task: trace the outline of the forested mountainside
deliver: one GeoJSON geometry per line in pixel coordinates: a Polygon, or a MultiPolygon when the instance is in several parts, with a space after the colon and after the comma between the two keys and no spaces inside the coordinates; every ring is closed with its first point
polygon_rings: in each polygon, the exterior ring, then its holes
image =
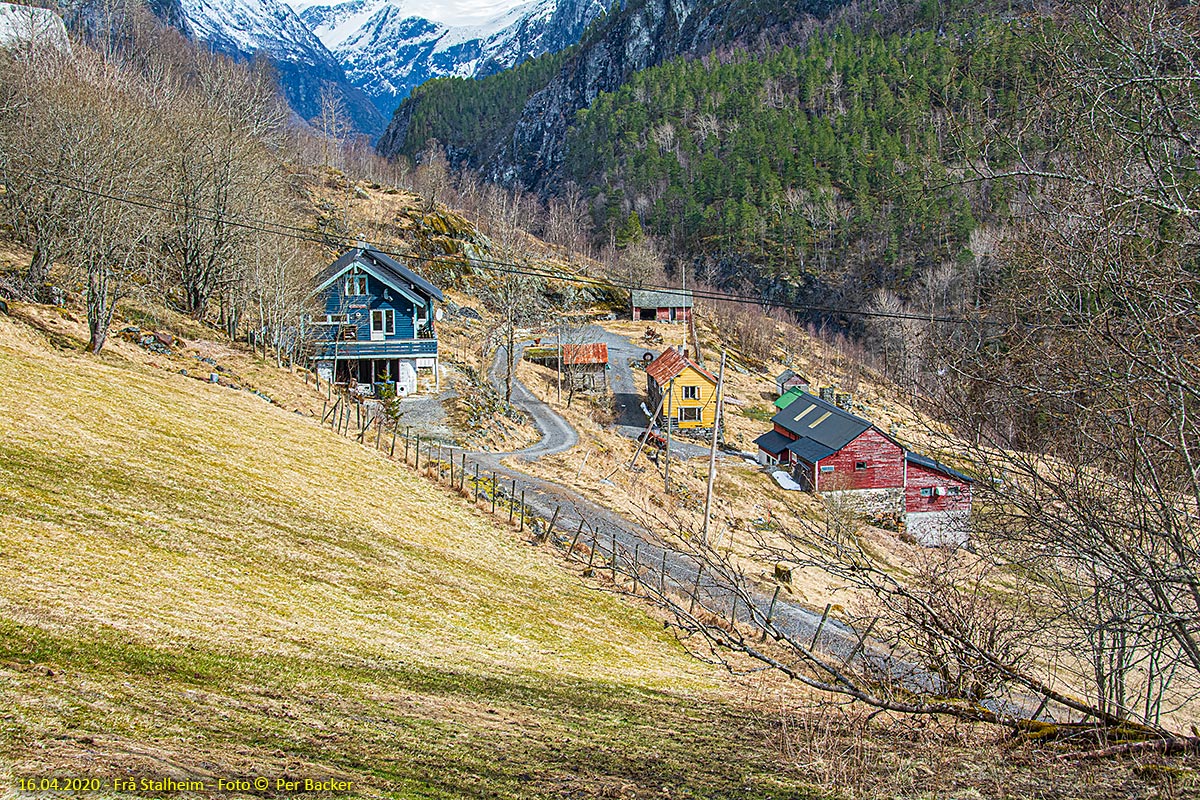
{"type": "Polygon", "coordinates": [[[463,161],[501,182],[551,191],[560,186],[566,134],[577,110],[587,107],[599,93],[616,90],[636,72],[683,54],[695,55],[750,37],[759,37],[798,26],[810,26],[841,4],[840,0],[807,0],[783,12],[781,4],[752,0],[730,3],[711,0],[633,0],[590,25],[576,48],[545,59],[542,65],[516,76],[500,74],[472,86],[457,85],[454,79],[435,81],[421,87],[398,109],[378,147],[383,156],[416,155],[431,136],[446,145],[454,162],[463,161]],[[495,95],[502,95],[516,105],[510,111],[488,115],[484,122],[497,125],[489,128],[477,122],[472,112],[498,105],[495,95]]]}
{"type": "Polygon", "coordinates": [[[422,87],[398,111],[379,146],[384,154],[414,157],[433,139],[446,148],[451,163],[472,167],[494,181],[530,187],[548,196],[573,183],[591,199],[593,236],[607,240],[631,213],[699,276],[724,287],[753,288],[778,301],[868,302],[877,288],[912,292],[915,276],[961,260],[980,265],[970,249],[971,236],[1007,213],[1002,189],[986,182],[961,182],[973,142],[1042,90],[1048,69],[1034,45],[1046,21],[1029,13],[902,3],[889,13],[820,5],[791,18],[766,3],[736,4],[724,9],[693,7],[682,15],[648,0],[598,22],[577,47],[479,82],[439,80],[422,87]],[[771,31],[800,42],[789,46],[765,45],[771,31]]]}

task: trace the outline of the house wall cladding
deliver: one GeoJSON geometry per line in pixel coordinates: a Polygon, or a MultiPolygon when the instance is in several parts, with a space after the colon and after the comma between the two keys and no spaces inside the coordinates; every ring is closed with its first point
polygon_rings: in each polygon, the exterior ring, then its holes
{"type": "Polygon", "coordinates": [[[367,276],[367,295],[344,295],[346,278],[340,278],[326,290],[324,309],[325,314],[349,314],[349,325],[355,326],[359,341],[371,340],[370,311],[378,309],[393,309],[395,318],[395,333],[386,338],[391,339],[412,339],[416,337],[414,325],[414,311],[419,318],[424,309],[418,309],[405,297],[396,295],[372,276],[367,276]],[[392,296],[390,300],[385,299],[385,291],[392,296]]]}
{"type": "Polygon", "coordinates": [[[922,512],[970,511],[972,503],[972,484],[915,463],[909,463],[905,498],[905,509],[909,512],[922,512]],[[957,488],[960,494],[956,495],[948,493],[941,495],[931,492],[929,496],[921,496],[921,489],[937,490],[936,487],[957,488]]]}
{"type": "Polygon", "coordinates": [[[905,484],[904,450],[875,429],[868,429],[836,453],[820,460],[819,468],[834,467],[833,472],[819,472],[818,487],[822,492],[861,489],[901,489],[905,484]],[[859,462],[865,462],[865,469],[856,469],[859,462]]]}

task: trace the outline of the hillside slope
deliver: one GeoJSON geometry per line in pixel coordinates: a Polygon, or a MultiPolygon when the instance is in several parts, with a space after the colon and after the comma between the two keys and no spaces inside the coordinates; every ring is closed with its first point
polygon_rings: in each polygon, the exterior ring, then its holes
{"type": "Polygon", "coordinates": [[[130,774],[202,779],[262,774],[351,780],[358,794],[389,790],[404,796],[544,796],[623,786],[690,786],[698,797],[761,792],[781,780],[759,723],[741,721],[735,734],[721,685],[642,612],[585,586],[546,557],[395,465],[253,396],[128,361],[116,352],[96,359],[76,351],[68,334],[54,340],[0,315],[0,626],[0,755],[17,776],[130,774]]]}

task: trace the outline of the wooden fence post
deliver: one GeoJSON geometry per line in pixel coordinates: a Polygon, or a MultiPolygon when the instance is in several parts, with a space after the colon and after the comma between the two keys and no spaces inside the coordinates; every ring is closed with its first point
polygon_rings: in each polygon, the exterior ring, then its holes
{"type": "Polygon", "coordinates": [[[466,455],[464,452],[461,456],[461,463],[459,485],[459,490],[461,493],[464,487],[466,468],[466,455]]]}
{"type": "Polygon", "coordinates": [[[585,522],[585,521],[581,513],[581,516],[578,529],[571,542],[567,554],[567,559],[572,559],[575,547],[582,532],[585,522]]]}
{"type": "Polygon", "coordinates": [[[453,448],[449,448],[449,484],[452,488],[454,484],[454,452],[453,448]]]}
{"type": "Polygon", "coordinates": [[[397,434],[398,432],[398,423],[393,422],[393,429],[389,454],[390,459],[394,458],[397,434]]]}
{"type": "Polygon", "coordinates": [[[665,594],[665,586],[666,564],[667,557],[666,548],[663,547],[660,571],[659,592],[660,595],[665,594]]]}
{"type": "Polygon", "coordinates": [[[593,529],[592,539],[592,543],[587,564],[585,575],[590,575],[592,570],[593,565],[598,542],[598,532],[593,529]]]}
{"type": "Polygon", "coordinates": [[[692,614],[696,603],[698,590],[703,570],[703,564],[698,569],[698,570],[691,595],[691,601],[689,607],[689,614],[692,614]]]}
{"type": "Polygon", "coordinates": [[[508,521],[510,525],[514,518],[515,513],[516,491],[516,481],[514,477],[512,481],[512,487],[510,493],[510,500],[509,504],[510,508],[508,521]]]}
{"type": "Polygon", "coordinates": [[[495,514],[496,508],[497,495],[499,491],[499,486],[498,486],[496,473],[494,470],[492,474],[491,509],[492,516],[495,514]]]}
{"type": "Polygon", "coordinates": [[[420,437],[419,433],[415,435],[414,470],[419,471],[420,457],[420,437]]]}
{"type": "Polygon", "coordinates": [[[525,520],[525,489],[522,488],[520,498],[520,519],[519,532],[523,532],[525,520]]]}
{"type": "Polygon", "coordinates": [[[554,525],[560,513],[561,506],[560,505],[555,508],[545,533],[542,538],[546,540],[550,539],[552,534],[554,525]]]}
{"type": "Polygon", "coordinates": [[[773,612],[781,587],[777,585],[770,603],[763,627],[763,632],[760,641],[765,641],[767,636],[773,612]]]}
{"type": "Polygon", "coordinates": [[[615,526],[612,530],[611,539],[611,553],[612,557],[611,564],[611,578],[615,587],[617,578],[618,556],[615,526]]]}
{"type": "Polygon", "coordinates": [[[639,560],[640,540],[635,542],[635,547],[633,557],[633,569],[634,591],[636,594],[640,581],[640,569],[639,560]]]}
{"type": "Polygon", "coordinates": [[[820,635],[829,615],[832,607],[830,603],[827,603],[820,621],[815,632],[812,640],[810,644],[809,650],[814,650],[820,635]]]}
{"type": "Polygon", "coordinates": [[[479,466],[476,462],[474,472],[474,504],[477,505],[479,501],[479,466]]]}

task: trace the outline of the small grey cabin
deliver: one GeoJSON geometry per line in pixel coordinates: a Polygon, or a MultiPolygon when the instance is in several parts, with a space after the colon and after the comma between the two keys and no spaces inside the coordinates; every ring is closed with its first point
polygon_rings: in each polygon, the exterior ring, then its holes
{"type": "Polygon", "coordinates": [[[319,298],[324,312],[313,320],[314,356],[318,374],[326,380],[356,386],[393,385],[398,395],[416,392],[418,372],[432,372],[435,390],[439,388],[438,365],[438,344],[434,327],[436,302],[443,300],[442,292],[430,282],[387,255],[361,245],[344,253],[316,277],[314,294],[319,298]]]}

